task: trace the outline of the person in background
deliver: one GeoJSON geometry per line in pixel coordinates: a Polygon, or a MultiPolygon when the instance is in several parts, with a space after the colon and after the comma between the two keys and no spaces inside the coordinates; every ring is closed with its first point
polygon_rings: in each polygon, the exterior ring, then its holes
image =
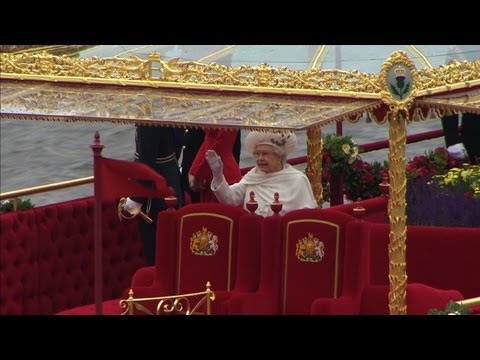
{"type": "MultiPolygon", "coordinates": [[[[473,164],[480,164],[480,114],[466,113],[461,114],[455,114],[442,117],[442,125],[444,132],[445,142],[450,155],[459,160],[466,160],[473,164]],[[462,125],[459,128],[460,120],[462,125]]],[[[446,65],[454,61],[475,61],[480,59],[480,45],[457,45],[451,47],[446,58],[446,65]]]]}
{"type": "MultiPolygon", "coordinates": [[[[182,186],[186,196],[190,196],[190,202],[195,203],[200,202],[200,192],[191,189],[189,182],[189,171],[196,156],[205,139],[205,131],[199,128],[176,128],[177,158],[181,159],[181,170],[182,186]]],[[[233,155],[238,165],[240,163],[241,141],[241,131],[238,131],[233,148],[233,155]]]]}
{"type": "MultiPolygon", "coordinates": [[[[141,162],[148,165],[154,169],[165,178],[168,184],[173,190],[177,199],[177,207],[184,206],[184,196],[181,184],[181,177],[175,150],[175,136],[173,128],[160,126],[146,126],[140,125],[136,127],[135,138],[135,161],[141,162]]],[[[141,211],[145,213],[153,220],[152,223],[139,219],[138,223],[143,246],[143,250],[147,265],[155,265],[155,255],[157,216],[158,212],[166,209],[165,200],[160,198],[144,198],[128,197],[123,207],[124,210],[133,215],[137,214],[141,211]]]]}
{"type": "Polygon", "coordinates": [[[463,114],[456,114],[442,117],[442,124],[444,131],[445,142],[450,155],[459,160],[464,160],[468,161],[472,164],[480,164],[480,114],[465,113],[463,114]],[[462,126],[459,128],[460,116],[462,126]]]}
{"type": "Polygon", "coordinates": [[[176,129],[177,139],[177,158],[181,159],[180,163],[181,165],[181,184],[186,197],[189,197],[190,203],[196,203],[200,202],[200,193],[191,188],[189,184],[189,170],[204,140],[205,134],[203,130],[199,128],[187,128],[185,129],[176,129]]]}
{"type": "Polygon", "coordinates": [[[291,132],[279,133],[252,131],[246,136],[244,145],[247,151],[253,155],[256,161],[256,166],[252,169],[237,183],[229,185],[225,179],[222,160],[214,150],[208,150],[205,156],[213,174],[213,178],[210,187],[219,202],[234,205],[243,204],[245,209],[250,196],[250,192],[253,191],[258,205],[257,214],[265,217],[273,214],[269,204],[274,200],[275,193],[279,193],[279,200],[283,205],[280,215],[284,214],[295,209],[308,208],[316,208],[317,206],[309,180],[304,173],[296,169],[286,162],[288,156],[295,148],[297,141],[295,133],[291,132]]]}
{"type": "Polygon", "coordinates": [[[212,180],[212,173],[205,157],[206,150],[214,150],[222,158],[226,176],[225,177],[227,183],[232,184],[238,182],[242,177],[240,170],[238,161],[235,157],[235,144],[239,135],[239,130],[215,129],[206,129],[204,141],[199,150],[189,170],[189,182],[190,188],[200,192],[200,202],[218,202],[217,198],[212,192],[210,188],[210,184],[212,180]]]}

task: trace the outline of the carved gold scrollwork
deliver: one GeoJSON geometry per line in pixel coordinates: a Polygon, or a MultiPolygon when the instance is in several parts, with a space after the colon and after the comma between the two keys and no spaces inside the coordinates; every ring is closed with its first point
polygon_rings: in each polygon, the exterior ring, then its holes
{"type": "MultiPolygon", "coordinates": [[[[341,94],[379,94],[385,90],[385,84],[380,81],[384,75],[362,73],[356,70],[351,71],[310,69],[306,70],[292,70],[285,68],[272,68],[268,63],[252,67],[244,65],[237,67],[231,67],[212,63],[208,64],[194,61],[183,62],[176,58],[165,61],[158,52],[150,53],[146,61],[134,55],[127,58],[114,57],[110,58],[76,58],[65,55],[57,56],[45,52],[41,53],[0,53],[0,73],[3,78],[36,79],[40,76],[43,81],[68,81],[81,79],[89,83],[110,83],[118,85],[126,85],[122,81],[139,81],[135,85],[151,86],[158,87],[162,82],[218,86],[217,91],[229,86],[244,87],[244,91],[261,92],[267,89],[291,89],[309,91],[331,92],[341,94]]],[[[438,68],[413,71],[415,79],[415,89],[421,96],[460,87],[467,87],[480,82],[480,59],[472,62],[465,61],[461,62],[456,61],[438,68]]],[[[397,61],[412,64],[403,52],[397,52],[384,65],[389,66],[397,61]]]]}
{"type": "Polygon", "coordinates": [[[209,315],[211,314],[211,302],[215,300],[215,294],[211,289],[211,285],[209,281],[206,282],[206,290],[202,292],[166,296],[143,298],[134,298],[134,293],[132,289],[130,289],[128,299],[120,300],[119,304],[123,311],[121,315],[133,315],[135,310],[139,313],[145,315],[157,315],[173,313],[188,315],[198,314],[209,315]],[[145,304],[152,303],[156,303],[154,311],[145,304]],[[203,307],[204,311],[199,313],[199,310],[203,307]]]}
{"type": "Polygon", "coordinates": [[[263,64],[253,67],[243,65],[239,67],[230,67],[213,63],[207,64],[194,61],[184,62],[176,58],[164,61],[159,53],[151,53],[146,61],[134,55],[127,58],[101,58],[97,57],[80,59],[67,56],[57,56],[44,52],[42,53],[0,54],[1,63],[0,70],[3,76],[27,79],[33,76],[42,76],[44,80],[60,81],[69,78],[82,78],[94,83],[96,79],[109,80],[118,85],[120,80],[134,80],[143,81],[145,86],[155,86],[155,81],[190,84],[204,84],[226,86],[242,86],[252,91],[261,92],[261,89],[272,89],[276,88],[323,91],[333,91],[341,93],[378,93],[380,89],[377,76],[356,71],[326,70],[313,69],[305,71],[282,68],[273,68],[267,64],[263,64]]]}

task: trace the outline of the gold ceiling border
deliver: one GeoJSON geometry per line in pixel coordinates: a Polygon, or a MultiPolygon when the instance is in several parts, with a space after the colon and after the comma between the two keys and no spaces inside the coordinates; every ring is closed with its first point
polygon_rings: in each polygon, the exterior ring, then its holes
{"type": "MultiPolygon", "coordinates": [[[[65,55],[58,56],[45,52],[39,53],[0,53],[0,78],[7,79],[34,80],[57,82],[66,82],[111,85],[157,87],[222,91],[234,91],[273,94],[330,96],[379,99],[382,89],[379,76],[355,71],[309,69],[311,70],[290,70],[286,68],[273,68],[267,64],[251,67],[243,65],[239,67],[231,67],[214,63],[184,62],[176,58],[164,61],[159,53],[151,53],[146,61],[134,55],[127,58],[112,57],[108,58],[95,57],[82,59],[65,55]]],[[[432,69],[417,70],[416,97],[425,96],[480,85],[480,60],[455,62],[432,69]]]]}
{"type": "Polygon", "coordinates": [[[480,114],[480,107],[475,108],[473,107],[458,105],[452,106],[448,104],[436,103],[432,101],[421,101],[417,102],[418,106],[423,107],[429,109],[429,115],[425,116],[425,119],[430,118],[440,118],[444,116],[447,116],[459,113],[465,113],[480,114]]]}
{"type": "Polygon", "coordinates": [[[418,80],[417,83],[417,97],[435,94],[459,89],[468,88],[480,85],[480,59],[473,61],[454,61],[447,65],[443,65],[434,69],[421,69],[417,71],[418,80]]]}
{"type": "Polygon", "coordinates": [[[313,69],[304,71],[281,68],[273,68],[267,64],[250,67],[245,65],[233,67],[212,63],[208,64],[197,62],[183,62],[176,58],[166,61],[162,59],[159,53],[151,53],[145,61],[134,55],[127,58],[102,58],[96,57],[83,59],[66,56],[56,56],[42,51],[42,53],[0,54],[0,76],[5,79],[36,80],[56,82],[69,82],[95,84],[125,85],[190,89],[206,89],[218,91],[239,91],[259,93],[273,93],[295,95],[314,95],[378,99],[380,89],[377,75],[362,73],[358,71],[326,70],[313,69]]]}

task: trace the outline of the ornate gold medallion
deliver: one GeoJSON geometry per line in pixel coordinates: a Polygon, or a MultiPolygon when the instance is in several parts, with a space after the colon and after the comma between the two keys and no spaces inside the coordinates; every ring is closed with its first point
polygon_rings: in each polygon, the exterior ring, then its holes
{"type": "Polygon", "coordinates": [[[300,261],[309,262],[319,262],[323,259],[324,255],[324,243],[317,238],[314,237],[312,233],[308,233],[308,236],[298,240],[296,246],[296,256],[300,261]]]}
{"type": "Polygon", "coordinates": [[[210,256],[215,255],[218,250],[218,239],[217,235],[215,235],[210,231],[208,231],[206,227],[202,227],[202,230],[197,231],[191,236],[190,243],[190,249],[193,254],[197,255],[206,256],[210,256]]]}

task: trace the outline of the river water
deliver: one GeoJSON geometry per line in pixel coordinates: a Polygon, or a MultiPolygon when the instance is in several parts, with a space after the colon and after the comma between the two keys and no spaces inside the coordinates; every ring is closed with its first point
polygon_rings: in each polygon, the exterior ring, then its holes
{"type": "MultiPolygon", "coordinates": [[[[0,127],[0,162],[1,166],[0,193],[79,178],[93,176],[92,152],[89,146],[93,140],[94,133],[98,130],[104,145],[103,156],[133,161],[134,147],[134,126],[105,123],[85,123],[75,122],[71,123],[22,120],[0,120],[0,127]]],[[[344,135],[350,135],[359,144],[380,140],[388,138],[388,125],[361,122],[354,124],[343,122],[344,135]]],[[[37,206],[93,195],[92,184],[68,189],[29,196],[33,203],[37,206]]],[[[444,146],[443,137],[407,145],[407,159],[439,146],[444,146]]],[[[442,128],[440,119],[430,119],[425,121],[408,125],[406,131],[410,134],[442,128]]],[[[306,132],[298,132],[298,147],[292,157],[306,155],[306,132]]],[[[361,156],[366,161],[382,161],[387,159],[387,150],[379,150],[361,156]]],[[[254,164],[253,158],[244,151],[241,156],[241,167],[254,164]]],[[[324,134],[335,132],[335,125],[328,125],[323,130],[324,134]]],[[[248,132],[243,131],[242,139],[248,132]]],[[[300,170],[305,166],[299,166],[300,170]]]]}

